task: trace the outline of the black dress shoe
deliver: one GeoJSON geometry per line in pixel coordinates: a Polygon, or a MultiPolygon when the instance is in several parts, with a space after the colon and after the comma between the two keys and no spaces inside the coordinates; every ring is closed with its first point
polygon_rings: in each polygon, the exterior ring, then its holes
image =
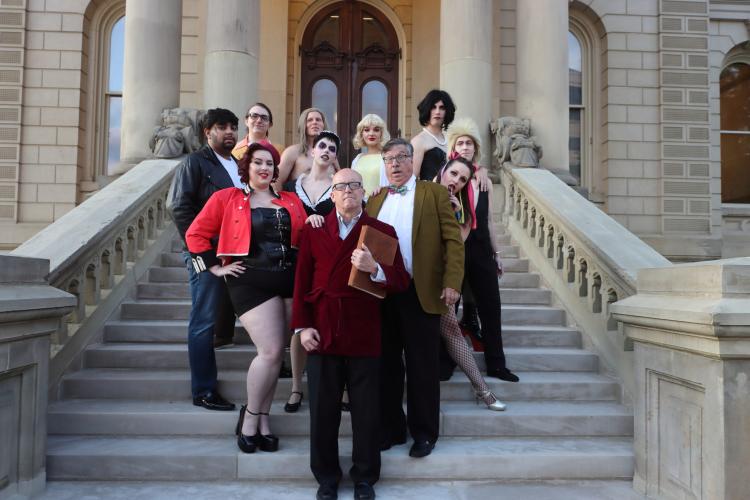
{"type": "Polygon", "coordinates": [[[200,406],[210,410],[225,411],[231,411],[235,410],[235,405],[224,398],[215,390],[204,395],[193,398],[193,404],[196,406],[200,406]]]}
{"type": "Polygon", "coordinates": [[[369,483],[365,482],[359,482],[355,484],[354,491],[354,498],[357,500],[371,500],[375,498],[375,492],[373,488],[369,483]]]}
{"type": "Polygon", "coordinates": [[[512,382],[519,382],[519,377],[506,368],[502,367],[504,368],[488,369],[487,372],[488,376],[497,378],[505,381],[512,382]]]}
{"type": "Polygon", "coordinates": [[[223,337],[214,337],[213,341],[213,345],[215,350],[220,350],[226,348],[232,347],[235,345],[232,337],[227,338],[223,337]]]}
{"type": "Polygon", "coordinates": [[[385,451],[389,449],[393,446],[405,444],[407,440],[406,436],[404,435],[394,439],[392,438],[386,438],[381,440],[380,447],[380,451],[385,451]]]}
{"type": "Polygon", "coordinates": [[[430,455],[435,445],[427,441],[415,441],[412,446],[409,452],[409,456],[416,458],[421,458],[430,455]]]}
{"type": "Polygon", "coordinates": [[[337,499],[337,485],[325,484],[321,484],[317,490],[316,499],[319,500],[333,500],[337,499]]]}

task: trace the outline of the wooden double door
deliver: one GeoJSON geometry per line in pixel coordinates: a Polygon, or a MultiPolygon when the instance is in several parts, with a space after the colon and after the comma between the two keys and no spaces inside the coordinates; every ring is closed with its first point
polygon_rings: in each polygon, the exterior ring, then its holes
{"type": "Polygon", "coordinates": [[[329,129],[333,130],[341,137],[342,145],[338,160],[342,166],[349,166],[356,153],[352,145],[352,139],[356,131],[356,125],[365,114],[374,113],[384,119],[392,137],[399,135],[398,125],[398,79],[400,50],[395,30],[383,13],[370,5],[352,0],[335,3],[316,14],[306,28],[300,49],[301,57],[301,108],[318,107],[325,113],[329,129]]]}

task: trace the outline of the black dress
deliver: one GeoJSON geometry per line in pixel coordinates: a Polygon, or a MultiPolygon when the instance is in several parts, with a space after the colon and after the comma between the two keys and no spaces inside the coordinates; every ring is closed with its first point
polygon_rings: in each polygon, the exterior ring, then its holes
{"type": "Polygon", "coordinates": [[[294,193],[299,197],[303,204],[307,215],[317,215],[326,216],[335,206],[333,201],[330,197],[331,187],[322,194],[317,203],[313,202],[305,191],[302,185],[303,175],[294,180],[286,182],[283,186],[283,190],[294,193]]]}
{"type": "Polygon", "coordinates": [[[497,268],[489,228],[489,201],[488,192],[484,191],[479,193],[476,211],[477,228],[471,230],[465,244],[465,278],[471,287],[481,323],[482,338],[485,348],[484,354],[488,372],[506,367],[501,334],[501,305],[497,277],[497,268]]]}
{"type": "Polygon", "coordinates": [[[250,210],[251,224],[251,242],[248,255],[237,258],[246,270],[236,278],[230,275],[225,277],[231,299],[238,316],[276,296],[287,298],[292,297],[294,285],[294,274],[297,250],[291,247],[291,216],[285,208],[271,208],[261,207],[250,210]]]}
{"type": "Polygon", "coordinates": [[[425,152],[421,166],[419,178],[420,180],[433,181],[438,174],[440,170],[446,163],[446,154],[440,147],[433,147],[433,148],[425,152]]]}

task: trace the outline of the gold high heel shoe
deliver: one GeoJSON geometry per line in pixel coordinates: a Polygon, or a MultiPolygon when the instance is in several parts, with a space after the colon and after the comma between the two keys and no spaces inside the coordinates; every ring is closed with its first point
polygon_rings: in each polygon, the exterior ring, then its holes
{"type": "Polygon", "coordinates": [[[498,400],[496,396],[489,390],[485,391],[475,391],[476,401],[477,405],[480,400],[486,405],[489,410],[496,411],[504,411],[507,407],[507,405],[498,400]],[[491,403],[487,402],[492,399],[491,403]]]}

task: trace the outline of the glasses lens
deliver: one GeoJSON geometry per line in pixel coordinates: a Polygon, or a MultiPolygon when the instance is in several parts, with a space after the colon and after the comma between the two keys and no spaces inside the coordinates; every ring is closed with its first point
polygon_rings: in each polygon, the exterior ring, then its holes
{"type": "Polygon", "coordinates": [[[251,120],[260,120],[262,123],[266,121],[270,118],[266,115],[264,115],[255,113],[251,113],[249,116],[251,120]]]}

